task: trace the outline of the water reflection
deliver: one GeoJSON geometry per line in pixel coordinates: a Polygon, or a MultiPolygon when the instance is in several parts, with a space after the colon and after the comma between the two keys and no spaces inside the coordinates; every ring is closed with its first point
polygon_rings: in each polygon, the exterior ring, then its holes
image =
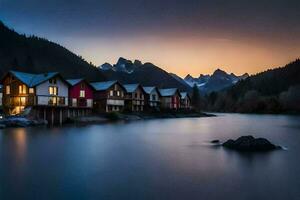
{"type": "Polygon", "coordinates": [[[0,199],[208,199],[231,199],[235,200],[244,199],[295,199],[299,198],[300,173],[299,148],[300,138],[299,130],[290,127],[300,123],[300,117],[241,115],[229,115],[225,114],[216,118],[168,119],[143,121],[127,123],[99,125],[80,127],[67,127],[48,129],[37,128],[0,130],[1,149],[0,154],[0,199]],[[265,137],[277,144],[289,147],[290,151],[278,151],[260,154],[254,154],[240,153],[217,146],[209,145],[209,141],[218,139],[222,142],[230,138],[234,139],[245,134],[252,134],[257,137],[265,137]]]}

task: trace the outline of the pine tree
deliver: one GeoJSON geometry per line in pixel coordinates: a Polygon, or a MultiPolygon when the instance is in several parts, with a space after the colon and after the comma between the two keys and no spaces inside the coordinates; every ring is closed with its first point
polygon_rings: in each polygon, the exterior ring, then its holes
{"type": "Polygon", "coordinates": [[[197,110],[200,110],[200,103],[201,105],[200,98],[200,94],[198,86],[195,84],[194,84],[193,88],[192,99],[192,103],[193,107],[197,110]]]}

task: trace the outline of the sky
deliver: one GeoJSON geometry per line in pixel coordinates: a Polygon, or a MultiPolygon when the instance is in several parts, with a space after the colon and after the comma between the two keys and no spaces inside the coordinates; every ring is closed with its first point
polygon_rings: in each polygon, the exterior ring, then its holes
{"type": "Polygon", "coordinates": [[[58,43],[64,46],[97,66],[106,62],[115,63],[119,57],[124,57],[132,60],[137,59],[143,62],[151,62],[169,72],[175,73],[183,77],[188,74],[195,76],[202,74],[212,73],[215,69],[220,68],[228,72],[232,72],[238,75],[246,72],[253,74],[271,68],[281,66],[300,57],[300,0],[175,0],[27,0],[0,0],[0,18],[5,24],[19,32],[42,37],[58,43]]]}

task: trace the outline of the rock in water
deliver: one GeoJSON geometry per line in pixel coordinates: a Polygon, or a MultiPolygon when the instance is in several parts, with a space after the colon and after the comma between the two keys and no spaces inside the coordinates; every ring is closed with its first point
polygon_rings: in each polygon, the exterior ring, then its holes
{"type": "Polygon", "coordinates": [[[211,143],[216,144],[220,143],[220,141],[218,140],[212,140],[211,143]]]}
{"type": "Polygon", "coordinates": [[[281,148],[280,147],[273,144],[269,141],[267,139],[261,138],[255,138],[252,136],[242,136],[235,140],[230,139],[221,145],[227,148],[236,150],[241,151],[268,151],[273,150],[281,148]]]}

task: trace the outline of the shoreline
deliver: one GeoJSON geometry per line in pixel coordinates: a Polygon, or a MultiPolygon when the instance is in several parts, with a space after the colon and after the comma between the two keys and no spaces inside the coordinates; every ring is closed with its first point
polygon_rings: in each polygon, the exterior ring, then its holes
{"type": "MultiPolygon", "coordinates": [[[[165,112],[163,113],[114,113],[96,114],[88,116],[72,118],[69,118],[67,121],[60,125],[57,124],[53,126],[57,126],[76,125],[101,124],[104,124],[118,122],[128,122],[141,120],[158,119],[163,119],[186,118],[191,118],[210,117],[214,117],[218,115],[203,113],[205,112],[171,112],[169,113],[165,112]]],[[[36,120],[30,119],[24,116],[20,116],[16,117],[11,117],[0,120],[0,129],[10,128],[29,127],[48,126],[48,122],[44,120],[36,120]]]]}
{"type": "Polygon", "coordinates": [[[190,118],[211,117],[215,117],[218,115],[204,113],[200,112],[193,112],[189,113],[110,113],[106,114],[94,115],[84,117],[80,117],[76,118],[70,120],[68,124],[101,124],[117,122],[128,122],[142,120],[161,119],[165,119],[186,118],[190,118]]]}

